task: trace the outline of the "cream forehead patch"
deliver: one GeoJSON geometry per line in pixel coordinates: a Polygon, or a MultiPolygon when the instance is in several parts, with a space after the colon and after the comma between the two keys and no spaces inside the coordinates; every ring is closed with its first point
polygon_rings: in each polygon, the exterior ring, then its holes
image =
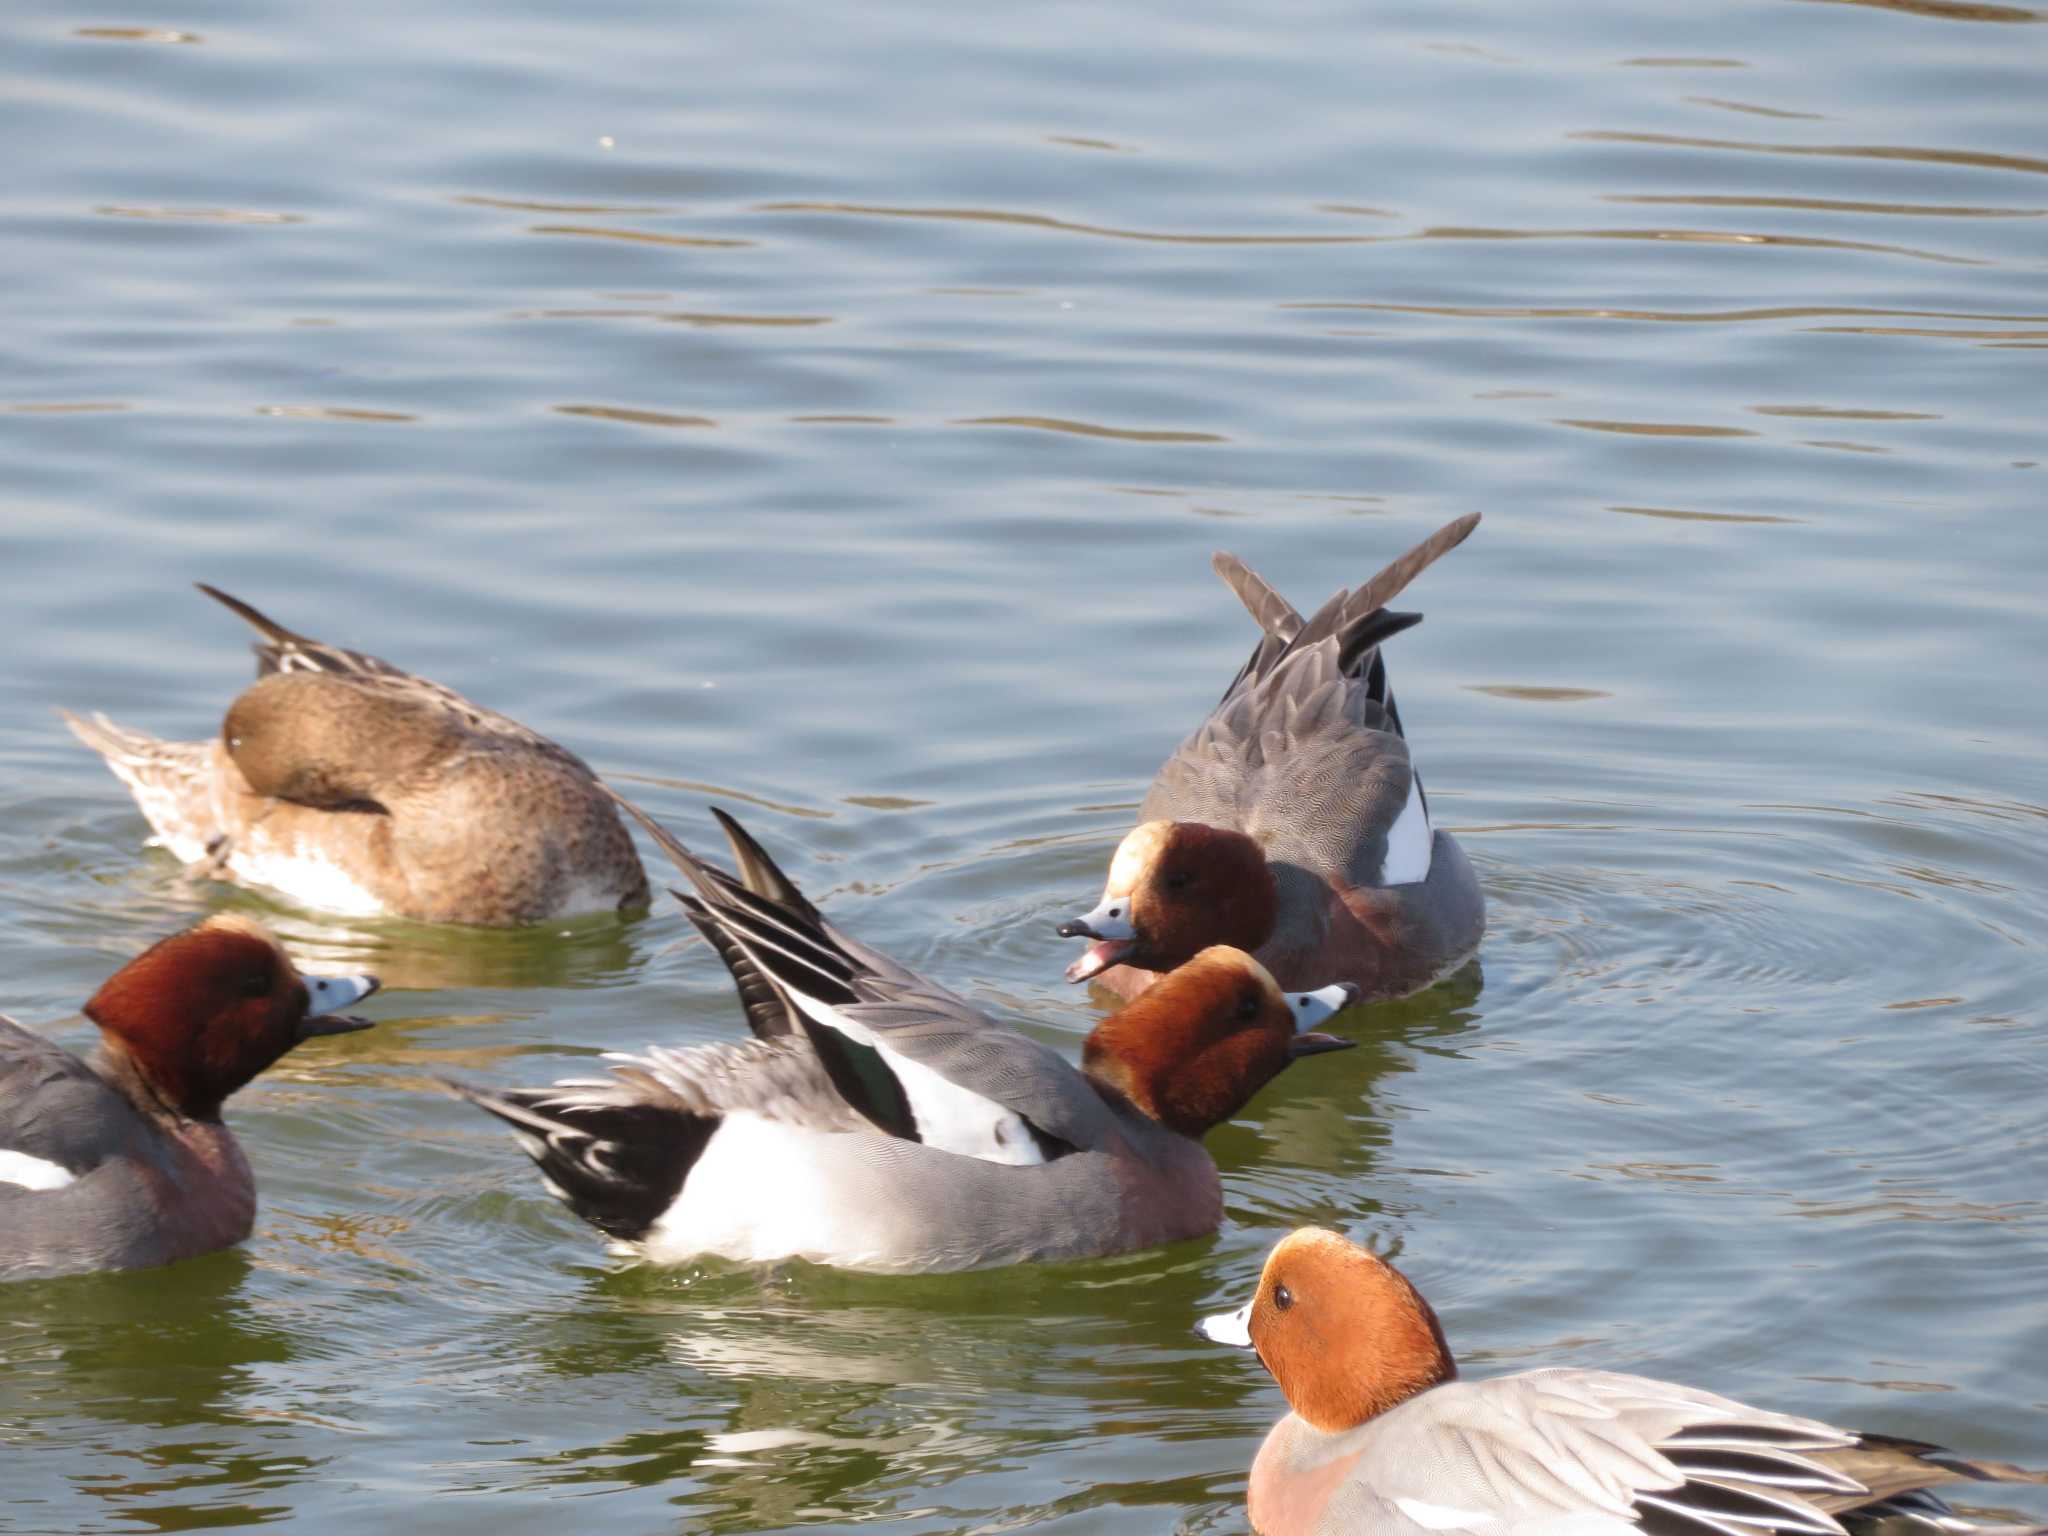
{"type": "Polygon", "coordinates": [[[1113,892],[1128,892],[1136,886],[1163,850],[1171,829],[1171,822],[1160,820],[1139,825],[1124,837],[1112,859],[1106,889],[1113,892]]]}
{"type": "Polygon", "coordinates": [[[260,923],[239,913],[223,912],[212,915],[199,925],[202,929],[237,933],[255,938],[276,948],[277,942],[273,935],[260,923]]]}
{"type": "Polygon", "coordinates": [[[1265,966],[1246,950],[1227,944],[1216,944],[1204,949],[1194,959],[1211,961],[1247,972],[1256,978],[1266,990],[1276,995],[1281,993],[1277,983],[1265,966]]]}

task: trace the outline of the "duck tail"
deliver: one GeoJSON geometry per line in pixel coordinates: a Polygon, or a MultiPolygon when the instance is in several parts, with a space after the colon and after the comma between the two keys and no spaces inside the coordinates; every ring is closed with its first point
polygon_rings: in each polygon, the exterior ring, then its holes
{"type": "Polygon", "coordinates": [[[395,677],[416,683],[455,700],[465,708],[471,707],[452,692],[416,679],[402,669],[368,653],[349,650],[288,629],[249,604],[202,581],[194,586],[241,618],[262,635],[251,647],[258,660],[258,677],[289,671],[325,672],[343,675],[395,677]]]}
{"type": "Polygon", "coordinates": [[[1299,632],[1303,622],[1301,615],[1268,583],[1232,554],[1218,550],[1212,556],[1212,568],[1240,600],[1265,635],[1285,645],[1299,632]]]}
{"type": "Polygon", "coordinates": [[[1355,589],[1346,605],[1348,609],[1362,613],[1385,607],[1433,563],[1465,540],[1481,521],[1481,513],[1473,512],[1453,520],[1389,564],[1366,583],[1355,589]]]}
{"type": "Polygon", "coordinates": [[[1944,1447],[1926,1442],[1872,1433],[1858,1435],[1858,1448],[1949,1472],[1951,1480],[1959,1480],[2037,1484],[2048,1484],[2048,1470],[2032,1469],[2001,1461],[1966,1457],[1944,1447]]]}
{"type": "Polygon", "coordinates": [[[1335,637],[1338,647],[1338,669],[1345,676],[1366,676],[1378,671],[1372,696],[1393,710],[1377,651],[1383,642],[1421,622],[1420,613],[1390,611],[1386,606],[1433,563],[1465,540],[1482,519],[1477,512],[1453,520],[1397,558],[1364,584],[1336,594],[1305,621],[1277,591],[1233,556],[1220,552],[1211,559],[1213,567],[1258,622],[1263,635],[1223,697],[1227,700],[1248,682],[1254,684],[1271,674],[1289,656],[1335,637]]]}
{"type": "Polygon", "coordinates": [[[545,1187],[582,1220],[620,1242],[641,1240],[673,1203],[723,1117],[689,1113],[671,1105],[637,1101],[618,1080],[569,1080],[544,1088],[494,1092],[442,1077],[441,1086],[505,1123],[539,1170],[545,1187]]]}
{"type": "Polygon", "coordinates": [[[188,864],[205,857],[219,830],[212,812],[208,783],[211,772],[211,742],[166,741],[122,726],[97,711],[89,720],[59,709],[59,715],[77,738],[102,756],[110,770],[127,785],[158,840],[188,864]]]}

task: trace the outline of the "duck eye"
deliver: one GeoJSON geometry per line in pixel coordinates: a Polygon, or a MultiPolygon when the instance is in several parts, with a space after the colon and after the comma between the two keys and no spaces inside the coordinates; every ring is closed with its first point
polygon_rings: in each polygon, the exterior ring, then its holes
{"type": "Polygon", "coordinates": [[[1284,1284],[1276,1285],[1273,1295],[1273,1302],[1276,1310],[1283,1311],[1290,1309],[1294,1302],[1291,1292],[1284,1284]]]}
{"type": "Polygon", "coordinates": [[[1247,994],[1241,998],[1237,1008],[1237,1016],[1240,1020],[1249,1021],[1255,1019],[1261,1010],[1261,998],[1256,994],[1247,994]]]}
{"type": "Polygon", "coordinates": [[[1166,876],[1163,882],[1164,888],[1169,891],[1178,892],[1187,889],[1191,882],[1191,878],[1186,872],[1175,872],[1166,876]]]}
{"type": "Polygon", "coordinates": [[[267,995],[271,989],[271,981],[269,976],[260,972],[249,972],[244,975],[239,984],[238,990],[243,997],[253,998],[267,995]]]}

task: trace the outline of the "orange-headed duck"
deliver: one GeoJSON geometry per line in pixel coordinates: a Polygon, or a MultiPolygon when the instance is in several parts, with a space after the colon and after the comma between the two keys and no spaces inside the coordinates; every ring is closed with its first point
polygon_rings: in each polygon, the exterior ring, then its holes
{"type": "Polygon", "coordinates": [[[1454,838],[1434,825],[1387,678],[1380,644],[1422,618],[1384,607],[1432,562],[1464,540],[1480,519],[1476,512],[1447,525],[1360,587],[1339,593],[1307,620],[1233,556],[1217,554],[1214,566],[1258,621],[1263,636],[1211,715],[1162,766],[1111,863],[1102,899],[1092,911],[1058,926],[1060,935],[1095,940],[1066,971],[1070,982],[1097,978],[1127,999],[1204,947],[1222,942],[1250,950],[1286,988],[1336,978],[1356,983],[1369,1000],[1417,991],[1462,964],[1476,950],[1484,928],[1484,905],[1476,877],[1454,838]]]}
{"type": "Polygon", "coordinates": [[[84,1060],[0,1017],[0,1281],[160,1265],[234,1245],[251,1232],[256,1194],[248,1162],[220,1118],[224,1101],[307,1038],[368,1028],[370,1022],[337,1013],[377,990],[374,977],[303,977],[266,929],[244,918],[224,913],[157,943],[109,978],[83,1009],[103,1034],[93,1056],[84,1060]]]}
{"type": "Polygon", "coordinates": [[[161,846],[211,877],[273,889],[307,906],[354,916],[397,916],[432,922],[509,926],[646,906],[649,888],[631,839],[592,771],[574,754],[516,722],[367,654],[334,647],[287,630],[245,603],[202,583],[200,588],[259,630],[257,681],[232,702],[219,735],[211,741],[162,741],[96,716],[89,722],[65,713],[67,724],[129,787],[161,846]]]}
{"type": "Polygon", "coordinates": [[[1118,1253],[1212,1232],[1223,1214],[1220,1179],[1200,1140],[1296,1058],[1351,1043],[1306,1030],[1351,1000],[1346,983],[1288,996],[1249,955],[1222,946],[1203,952],[1088,1037],[1079,1070],[1047,1046],[1001,1026],[964,1000],[835,929],[735,821],[714,811],[734,848],[738,879],[706,864],[636,809],[696,890],[678,899],[730,970],[756,1039],[614,1057],[611,1075],[501,1092],[449,1085],[514,1128],[550,1190],[626,1252],[667,1264],[710,1254],[748,1263],[797,1258],[850,1269],[899,1272],[959,1270],[1118,1253]]]}
{"type": "Polygon", "coordinates": [[[2048,1474],[1964,1458],[1929,1444],[1859,1432],[1738,1403],[1691,1387],[1632,1375],[1579,1369],[1538,1369],[1474,1382],[1461,1380],[1433,1309],[1399,1270],[1334,1231],[1303,1227],[1275,1246],[1247,1307],[1203,1320],[1200,1331],[1216,1341],[1254,1348],[1293,1410],[1270,1431],[1251,1469],[1247,1514],[1259,1536],[1420,1536],[1451,1531],[1503,1536],[1843,1536],[1895,1516],[1926,1532],[1973,1530],[1927,1489],[1959,1480],[2048,1482],[2048,1474]]]}

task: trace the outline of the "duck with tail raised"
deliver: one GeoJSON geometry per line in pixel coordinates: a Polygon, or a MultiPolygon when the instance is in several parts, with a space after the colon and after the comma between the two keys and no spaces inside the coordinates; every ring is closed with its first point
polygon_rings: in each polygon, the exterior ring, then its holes
{"type": "Polygon", "coordinates": [[[1221,1180],[1200,1141],[1295,1059],[1351,1044],[1309,1028],[1356,998],[1348,983],[1286,995],[1252,957],[1220,946],[1193,957],[1142,1000],[1098,1025],[1086,1041],[1081,1068],[831,925],[736,821],[714,810],[733,848],[737,877],[705,864],[650,818],[634,811],[694,887],[677,899],[731,972],[755,1039],[611,1056],[611,1075],[512,1091],[448,1085],[513,1128],[550,1190],[626,1252],[667,1264],[710,1255],[751,1263],[794,1258],[869,1272],[945,1271],[1113,1254],[1209,1233],[1222,1220],[1221,1180]]]}
{"type": "Polygon", "coordinates": [[[1425,568],[1464,540],[1480,520],[1477,512],[1451,522],[1358,588],[1340,592],[1307,620],[1234,556],[1217,554],[1214,566],[1258,622],[1262,636],[1209,717],[1163,764],[1113,857],[1101,899],[1091,911],[1059,924],[1059,934],[1093,941],[1066,971],[1070,982],[1094,979],[1128,999],[1201,949],[1220,942],[1250,951],[1286,987],[1337,979],[1357,984],[1368,1001],[1412,993],[1460,967],[1476,950],[1484,930],[1484,903],[1475,874],[1452,835],[1435,824],[1388,679],[1382,644],[1422,619],[1386,608],[1425,568]]]}

